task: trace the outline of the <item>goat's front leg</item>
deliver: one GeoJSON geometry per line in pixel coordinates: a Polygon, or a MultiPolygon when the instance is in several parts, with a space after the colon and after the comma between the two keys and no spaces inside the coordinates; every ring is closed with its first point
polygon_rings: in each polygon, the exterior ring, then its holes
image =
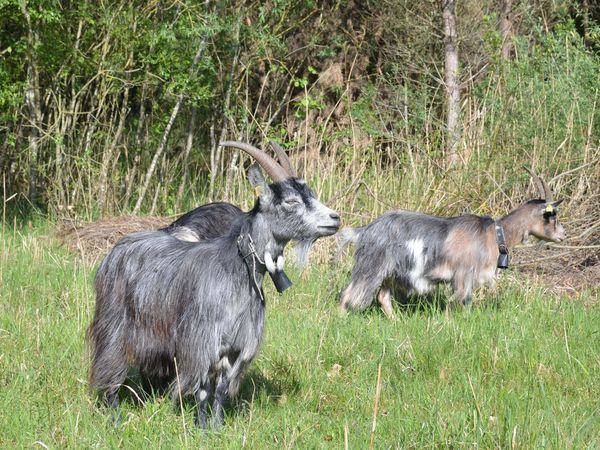
{"type": "Polygon", "coordinates": [[[209,401],[209,397],[211,392],[212,384],[209,376],[207,383],[202,383],[195,395],[197,407],[197,413],[195,421],[196,426],[198,426],[204,429],[207,429],[207,406],[209,401]]]}
{"type": "Polygon", "coordinates": [[[451,298],[451,300],[447,305],[446,313],[448,311],[448,307],[450,303],[454,303],[454,301],[459,300],[465,308],[469,309],[472,304],[473,273],[474,271],[470,270],[464,273],[460,273],[456,274],[452,282],[452,286],[454,292],[451,298]]]}
{"type": "Polygon", "coordinates": [[[471,292],[470,292],[465,295],[464,296],[462,300],[463,306],[468,309],[470,309],[472,305],[472,296],[471,292]]]}
{"type": "Polygon", "coordinates": [[[227,395],[231,378],[230,377],[229,370],[223,368],[217,377],[214,396],[211,425],[214,430],[218,430],[222,426],[224,419],[224,405],[227,395]]]}

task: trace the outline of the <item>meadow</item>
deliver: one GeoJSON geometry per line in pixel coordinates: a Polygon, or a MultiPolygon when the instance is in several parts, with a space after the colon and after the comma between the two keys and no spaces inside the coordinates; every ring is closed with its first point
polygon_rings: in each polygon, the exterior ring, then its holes
{"type": "Polygon", "coordinates": [[[513,12],[500,10],[511,1],[464,1],[457,5],[460,58],[460,137],[449,131],[446,81],[442,2],[300,2],[296,1],[56,2],[31,0],[1,2],[0,122],[0,448],[287,448],[502,448],[600,448],[600,90],[600,8],[593,2],[574,0],[513,2],[513,12]],[[123,390],[119,424],[89,389],[85,336],[94,308],[93,276],[103,253],[112,245],[101,234],[134,231],[137,221],[161,219],[163,223],[208,201],[229,201],[249,211],[254,200],[246,176],[250,158],[217,146],[224,139],[238,139],[266,148],[272,138],[284,146],[297,170],[320,200],[340,213],[344,226],[364,225],[385,211],[403,209],[445,216],[471,213],[499,218],[535,195],[526,166],[544,178],[561,204],[559,214],[569,239],[551,247],[528,245],[516,251],[496,290],[477,290],[472,310],[445,309],[446,292],[396,307],[397,320],[388,320],[377,307],[342,318],[338,313],[338,295],[350,276],[351,254],[334,259],[335,238],[318,240],[306,270],[285,268],[295,285],[280,296],[266,280],[267,314],[263,346],[245,376],[239,397],[229,404],[222,430],[205,432],[195,427],[192,403],[174,404],[162,392],[142,392],[134,376],[123,390]],[[66,224],[91,225],[98,242],[61,241],[57,232],[66,224]],[[513,16],[512,39],[506,39],[500,26],[513,16]]]}
{"type": "MultiPolygon", "coordinates": [[[[224,427],[218,432],[204,432],[194,427],[192,404],[174,405],[159,393],[144,394],[134,385],[125,390],[121,423],[115,426],[107,409],[97,404],[87,385],[89,363],[85,345],[85,331],[91,319],[94,302],[92,283],[95,268],[56,243],[54,223],[43,221],[29,226],[3,226],[0,276],[0,448],[310,448],[514,448],[596,448],[600,446],[600,308],[595,287],[569,298],[538,284],[517,270],[504,271],[497,292],[479,291],[471,312],[457,308],[445,315],[443,291],[434,300],[398,307],[398,319],[390,322],[378,308],[341,318],[337,313],[337,294],[348,278],[352,259],[348,255],[335,262],[319,257],[303,272],[289,271],[295,285],[281,296],[267,283],[267,322],[262,348],[245,377],[239,398],[228,406],[224,427]]],[[[317,255],[328,244],[317,243],[317,255]]]]}

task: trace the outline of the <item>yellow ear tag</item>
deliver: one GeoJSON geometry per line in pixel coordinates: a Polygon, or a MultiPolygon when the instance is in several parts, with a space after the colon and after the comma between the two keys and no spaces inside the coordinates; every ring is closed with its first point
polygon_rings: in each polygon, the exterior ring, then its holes
{"type": "Polygon", "coordinates": [[[254,191],[256,199],[257,198],[259,198],[262,192],[262,187],[260,185],[256,185],[254,191]]]}
{"type": "Polygon", "coordinates": [[[554,209],[552,205],[550,204],[548,204],[545,209],[545,213],[547,213],[552,214],[554,211],[554,209]]]}

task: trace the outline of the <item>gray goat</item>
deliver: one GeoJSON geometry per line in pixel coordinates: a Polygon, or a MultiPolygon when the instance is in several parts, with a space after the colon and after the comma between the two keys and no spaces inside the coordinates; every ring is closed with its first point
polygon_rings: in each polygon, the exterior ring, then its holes
{"type": "Polygon", "coordinates": [[[470,306],[472,289],[479,285],[493,283],[497,275],[497,268],[507,268],[509,250],[531,235],[543,240],[558,242],[565,238],[565,230],[556,217],[558,202],[553,201],[552,194],[545,182],[530,171],[543,199],[530,200],[500,219],[470,215],[447,218],[438,217],[415,212],[397,211],[384,214],[368,225],[357,229],[344,229],[340,250],[350,242],[356,242],[355,263],[349,284],[341,293],[340,306],[343,313],[350,309],[363,310],[371,304],[376,293],[384,313],[389,317],[394,316],[391,300],[392,295],[401,300],[414,293],[421,294],[427,293],[440,283],[449,284],[453,291],[453,298],[462,301],[465,306],[470,306]]]}
{"type": "MultiPolygon", "coordinates": [[[[232,204],[224,202],[215,202],[202,205],[186,213],[178,218],[173,222],[160,230],[172,235],[180,240],[192,242],[219,237],[227,234],[235,218],[244,213],[240,208],[232,204]]],[[[284,149],[276,141],[270,141],[270,145],[278,156],[280,165],[293,177],[298,177],[284,149]]]]}
{"type": "Polygon", "coordinates": [[[259,195],[253,210],[236,216],[226,236],[195,242],[182,241],[162,231],[133,233],[121,239],[103,260],[95,276],[96,304],[93,320],[88,331],[92,355],[90,385],[113,407],[118,407],[118,390],[125,380],[129,366],[137,368],[143,376],[170,382],[173,399],[194,395],[197,407],[196,423],[205,429],[207,425],[207,407],[210,397],[214,395],[212,425],[217,429],[223,422],[223,404],[226,397],[237,392],[244,370],[256,355],[263,335],[265,304],[262,284],[265,273],[283,270],[283,249],[291,239],[313,241],[320,237],[334,234],[340,227],[339,215],[318,201],[303,180],[299,179],[262,151],[248,144],[228,141],[220,145],[239,148],[253,157],[272,178],[274,184],[268,185],[259,170],[250,170],[249,177],[259,195]]]}
{"type": "MultiPolygon", "coordinates": [[[[160,230],[172,235],[178,239],[191,242],[223,236],[227,234],[235,218],[243,212],[240,208],[232,204],[224,202],[215,202],[200,206],[186,213],[167,226],[160,230]]],[[[295,249],[296,261],[300,267],[306,266],[308,261],[308,254],[314,240],[313,238],[300,240],[296,245],[295,249]]],[[[284,149],[276,141],[271,141],[270,145],[277,155],[281,166],[294,177],[298,177],[284,149]]]]}

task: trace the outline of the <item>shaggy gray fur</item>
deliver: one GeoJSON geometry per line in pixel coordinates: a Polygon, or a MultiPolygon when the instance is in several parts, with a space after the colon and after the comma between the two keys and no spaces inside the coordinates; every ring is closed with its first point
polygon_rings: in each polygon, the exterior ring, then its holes
{"type": "MultiPolygon", "coordinates": [[[[464,227],[473,235],[473,239],[479,238],[486,225],[493,224],[492,219],[469,216],[447,219],[414,212],[390,212],[381,216],[367,226],[356,229],[343,229],[341,248],[352,242],[356,242],[355,261],[350,283],[345,291],[348,299],[347,306],[360,311],[369,306],[383,282],[388,282],[396,295],[402,297],[416,292],[423,293],[428,290],[416,284],[423,281],[420,274],[410,275],[414,271],[417,257],[408,246],[407,242],[420,240],[427,243],[423,248],[422,258],[424,265],[421,274],[428,274],[437,266],[444,263],[446,258],[443,247],[450,228],[459,224],[464,227]]],[[[432,285],[443,280],[429,278],[432,285]]]]}
{"type": "Polygon", "coordinates": [[[226,235],[230,228],[234,219],[244,213],[240,208],[232,204],[224,202],[215,202],[200,206],[188,212],[177,219],[169,225],[161,230],[176,237],[181,240],[192,241],[198,241],[204,239],[209,239],[226,235]]]}
{"type": "Polygon", "coordinates": [[[319,203],[302,180],[292,178],[268,186],[258,170],[249,173],[253,186],[260,186],[261,194],[252,211],[236,215],[227,236],[196,242],[184,242],[162,231],[134,233],[121,239],[101,263],[95,278],[96,304],[93,321],[88,332],[93,355],[89,385],[101,393],[110,405],[118,406],[118,390],[125,380],[128,367],[135,367],[145,376],[170,382],[174,400],[180,391],[183,396],[195,396],[197,405],[196,424],[207,427],[206,411],[210,395],[214,393],[212,424],[218,428],[223,422],[223,404],[226,394],[233,395],[237,391],[244,370],[257,354],[263,333],[265,304],[262,285],[266,268],[263,263],[267,251],[276,262],[290,239],[313,241],[319,237],[333,234],[339,229],[340,219],[336,212],[319,203]],[[175,368],[180,376],[175,380],[175,368]]]}
{"type": "MultiPolygon", "coordinates": [[[[181,240],[192,242],[223,236],[228,232],[234,219],[243,212],[240,208],[232,204],[224,202],[215,202],[200,206],[186,213],[161,230],[181,240]]],[[[299,268],[307,267],[309,255],[314,239],[300,241],[296,244],[294,253],[296,262],[299,268]]],[[[253,170],[261,171],[257,165],[253,170]]],[[[289,159],[285,162],[290,167],[289,159]]]]}

